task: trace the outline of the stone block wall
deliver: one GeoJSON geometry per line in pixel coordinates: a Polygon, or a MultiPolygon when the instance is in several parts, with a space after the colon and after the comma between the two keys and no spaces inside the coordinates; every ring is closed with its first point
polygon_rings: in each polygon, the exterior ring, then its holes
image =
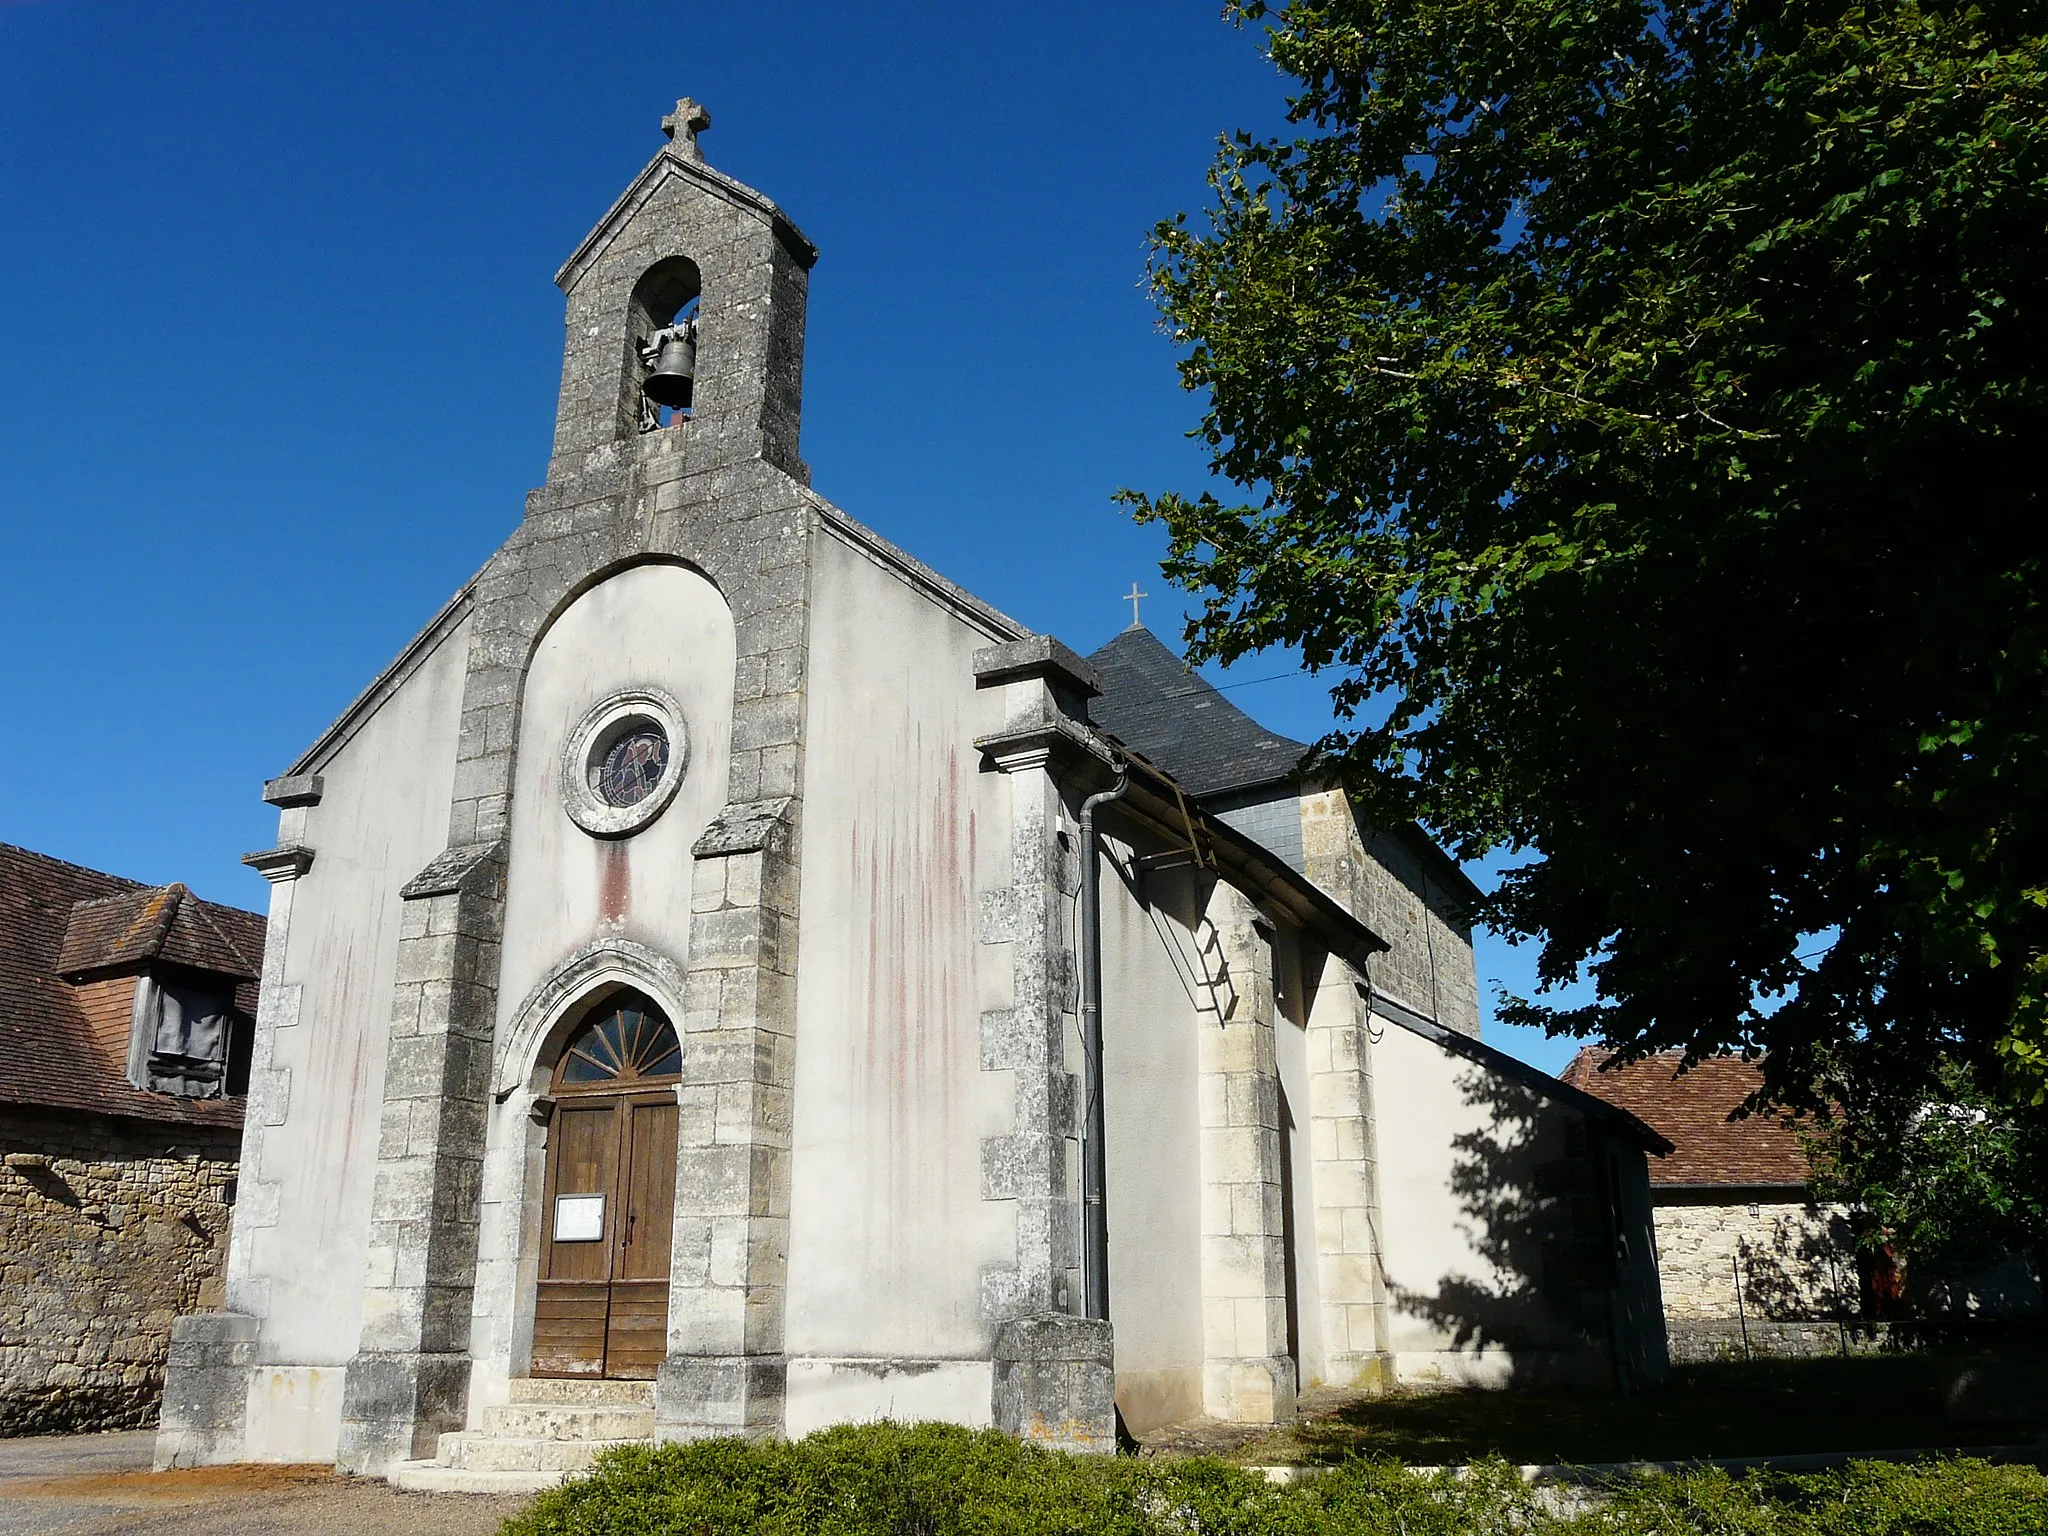
{"type": "Polygon", "coordinates": [[[489,1086],[494,988],[503,918],[504,860],[500,844],[449,848],[400,889],[404,901],[382,1102],[360,1348],[347,1371],[337,1465],[350,1472],[379,1473],[394,1460],[430,1456],[439,1434],[462,1428],[470,1368],[468,1349],[477,1257],[485,1096],[489,1086]]]}
{"type": "Polygon", "coordinates": [[[236,1129],[148,1123],[9,1105],[0,1119],[0,1436],[133,1428],[155,1422],[174,1316],[217,1303],[241,1136],[236,1129]]]}
{"type": "Polygon", "coordinates": [[[1723,1319],[1671,1320],[1666,1328],[1672,1364],[1704,1364],[1751,1359],[1800,1359],[1878,1355],[1891,1352],[1899,1347],[1892,1324],[1846,1320],[1782,1321],[1723,1319]]]}
{"type": "Polygon", "coordinates": [[[1391,947],[1372,958],[1369,967],[1372,986],[1449,1027],[1477,1038],[1480,1032],[1480,1008],[1469,917],[1462,910],[1460,898],[1421,850],[1404,836],[1360,829],[1348,800],[1339,789],[1305,792],[1300,799],[1304,867],[1308,877],[1360,919],[1391,947]]]}
{"type": "Polygon", "coordinates": [[[1308,1023],[1309,1119],[1314,1178],[1317,1272],[1327,1385],[1379,1389],[1390,1384],[1392,1364],[1386,1350],[1386,1320],[1379,1251],[1378,1175],[1370,1039],[1364,1005],[1351,982],[1355,973],[1342,959],[1327,957],[1308,1023]]]}
{"type": "Polygon", "coordinates": [[[1735,1190],[1724,1200],[1659,1198],[1654,1214],[1664,1308],[1668,1320],[1733,1320],[1744,1314],[1753,1322],[1822,1319],[1857,1313],[1857,1276],[1840,1209],[1777,1198],[1752,1202],[1735,1190]],[[1737,1306],[1738,1274],[1741,1282],[1741,1313],[1737,1306]]]}

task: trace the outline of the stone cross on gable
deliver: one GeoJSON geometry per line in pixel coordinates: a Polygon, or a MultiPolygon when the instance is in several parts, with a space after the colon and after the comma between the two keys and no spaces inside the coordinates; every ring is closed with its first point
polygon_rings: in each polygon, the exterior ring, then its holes
{"type": "Polygon", "coordinates": [[[703,155],[697,143],[697,135],[710,127],[711,120],[708,110],[690,98],[686,97],[678,100],[674,111],[663,118],[661,126],[680,153],[693,160],[702,161],[703,155]]]}

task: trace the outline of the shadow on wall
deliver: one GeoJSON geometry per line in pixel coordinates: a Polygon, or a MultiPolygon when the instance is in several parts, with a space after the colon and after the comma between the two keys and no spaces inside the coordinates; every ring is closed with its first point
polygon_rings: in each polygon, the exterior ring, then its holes
{"type": "Polygon", "coordinates": [[[1988,1266],[1935,1275],[1927,1284],[1919,1307],[1928,1317],[1950,1319],[1993,1319],[2038,1318],[2044,1313],[2044,1279],[2036,1258],[2022,1253],[2010,1253],[1988,1266]]]}
{"type": "MultiPolygon", "coordinates": [[[[1217,927],[1208,914],[1218,877],[1199,869],[1175,868],[1148,872],[1138,867],[1135,847],[1119,852],[1114,844],[1106,844],[1105,866],[1121,881],[1132,903],[1144,913],[1194,1010],[1219,1022],[1234,1017],[1240,996],[1217,927]]],[[[1067,981],[1067,1004],[1078,1007],[1078,974],[1067,981]]],[[[1169,851],[1160,843],[1152,852],[1169,851]]]]}
{"type": "MultiPolygon", "coordinates": [[[[1731,1273],[1721,1278],[1732,1287],[1739,1277],[1742,1315],[1759,1322],[1880,1321],[1885,1315],[1872,1305],[1860,1277],[1852,1223],[1841,1213],[1807,1207],[1802,1220],[1778,1214],[1760,1229],[1738,1239],[1731,1273]]],[[[1898,1311],[1923,1319],[2018,1318],[2042,1311],[2042,1289],[2025,1256],[2012,1254],[1992,1266],[1919,1278],[1909,1285],[1910,1306],[1898,1311]]]]}
{"type": "Polygon", "coordinates": [[[16,1174],[33,1190],[51,1203],[75,1209],[82,1208],[84,1202],[78,1193],[59,1171],[49,1166],[48,1160],[39,1154],[23,1153],[8,1153],[4,1165],[16,1174]]]}
{"type": "Polygon", "coordinates": [[[1399,1284],[1390,1287],[1396,1306],[1435,1325],[1458,1352],[1504,1352],[1511,1386],[1546,1382],[1593,1386],[1611,1382],[1610,1354],[1619,1324],[1615,1228],[1601,1142],[1579,1114],[1499,1075],[1474,1067],[1460,1074],[1457,1086],[1478,1125],[1453,1137],[1454,1156],[1448,1185],[1477,1274],[1446,1272],[1431,1295],[1399,1284]]]}
{"type": "Polygon", "coordinates": [[[1750,1316],[1765,1320],[1829,1319],[1855,1316],[1858,1310],[1858,1282],[1850,1224],[1838,1214],[1823,1219],[1796,1223],[1781,1217],[1772,1220],[1766,1235],[1740,1239],[1738,1253],[1743,1304],[1750,1316]]]}

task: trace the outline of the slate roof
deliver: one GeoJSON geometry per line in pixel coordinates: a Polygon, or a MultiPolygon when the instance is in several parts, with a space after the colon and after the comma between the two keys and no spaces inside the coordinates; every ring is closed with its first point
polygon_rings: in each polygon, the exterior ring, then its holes
{"type": "Polygon", "coordinates": [[[253,1015],[265,927],[262,916],[198,899],[181,885],[156,888],[0,843],[0,1101],[156,1121],[229,1127],[242,1123],[241,1099],[201,1101],[138,1090],[126,1081],[124,1062],[110,1060],[93,1038],[68,974],[84,978],[139,971],[152,963],[185,966],[236,978],[236,1008],[253,1015]]]}
{"type": "Polygon", "coordinates": [[[1667,1137],[1676,1150],[1649,1170],[1652,1186],[1731,1187],[1804,1186],[1812,1177],[1811,1166],[1794,1130],[1784,1120],[1759,1114],[1731,1122],[1727,1116],[1761,1083],[1760,1064],[1734,1056],[1710,1057],[1679,1075],[1680,1053],[1663,1053],[1623,1067],[1599,1070],[1610,1054],[1600,1048],[1582,1049],[1561,1075],[1564,1082],[1628,1111],[1667,1137]]]}
{"type": "Polygon", "coordinates": [[[1142,626],[1132,626],[1087,657],[1098,673],[1103,693],[1090,704],[1091,720],[1127,747],[1168,772],[1194,796],[1206,798],[1283,782],[1294,774],[1309,749],[1305,744],[1269,731],[1239,709],[1142,626]]]}

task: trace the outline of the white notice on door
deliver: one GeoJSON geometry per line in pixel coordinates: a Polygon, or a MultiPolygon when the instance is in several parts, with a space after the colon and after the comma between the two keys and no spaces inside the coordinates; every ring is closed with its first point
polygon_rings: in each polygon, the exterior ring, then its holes
{"type": "Polygon", "coordinates": [[[559,1195],[556,1200],[553,1237],[556,1242],[600,1241],[603,1237],[605,1196],[601,1194],[559,1195]]]}

